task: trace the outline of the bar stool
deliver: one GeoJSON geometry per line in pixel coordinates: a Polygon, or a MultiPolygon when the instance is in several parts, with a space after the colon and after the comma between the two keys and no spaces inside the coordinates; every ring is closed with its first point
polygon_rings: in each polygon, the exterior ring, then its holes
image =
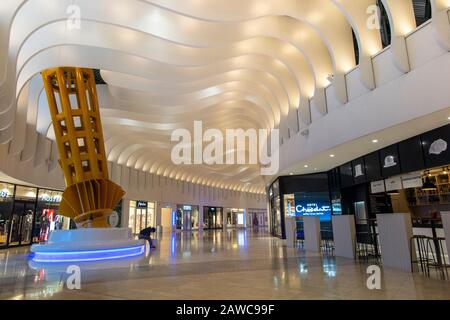
{"type": "Polygon", "coordinates": [[[368,261],[373,254],[374,252],[372,247],[372,243],[371,239],[370,232],[366,231],[361,231],[356,233],[356,235],[355,257],[356,257],[363,260],[368,261]]]}
{"type": "Polygon", "coordinates": [[[417,263],[419,265],[422,272],[429,276],[429,268],[431,260],[429,257],[428,244],[429,237],[422,235],[414,235],[410,240],[410,246],[411,268],[412,273],[413,271],[413,265],[417,263]],[[416,259],[413,259],[413,249],[416,253],[416,259]]]}
{"type": "Polygon", "coordinates": [[[365,261],[374,260],[378,263],[381,256],[379,255],[380,250],[378,246],[379,242],[377,237],[379,236],[376,232],[376,219],[364,219],[360,221],[365,221],[365,223],[360,224],[356,224],[356,231],[355,238],[356,236],[355,257],[365,261]]]}
{"type": "Polygon", "coordinates": [[[329,254],[334,255],[334,242],[332,230],[324,229],[325,230],[321,230],[321,249],[325,254],[329,254]]]}
{"type": "Polygon", "coordinates": [[[429,268],[434,268],[440,271],[443,279],[448,278],[448,270],[447,270],[450,266],[447,261],[444,248],[445,238],[439,237],[429,237],[427,240],[427,248],[429,253],[431,253],[432,258],[428,264],[429,268]]]}

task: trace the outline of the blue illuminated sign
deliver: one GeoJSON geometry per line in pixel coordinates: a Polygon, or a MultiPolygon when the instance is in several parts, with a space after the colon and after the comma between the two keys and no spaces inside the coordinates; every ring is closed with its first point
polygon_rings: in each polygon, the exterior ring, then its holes
{"type": "Polygon", "coordinates": [[[172,226],[175,226],[176,224],[176,211],[172,211],[172,226]]]}
{"type": "Polygon", "coordinates": [[[327,197],[320,194],[309,194],[306,196],[302,196],[295,194],[295,210],[296,216],[319,216],[321,221],[331,221],[331,206],[330,202],[327,197]]]}

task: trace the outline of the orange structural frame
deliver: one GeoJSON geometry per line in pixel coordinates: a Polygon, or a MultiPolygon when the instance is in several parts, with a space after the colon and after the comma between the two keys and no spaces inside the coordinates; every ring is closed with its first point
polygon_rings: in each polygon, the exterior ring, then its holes
{"type": "Polygon", "coordinates": [[[43,71],[42,76],[47,97],[59,153],[59,162],[63,171],[67,187],[63,193],[60,210],[63,215],[72,218],[80,227],[109,227],[108,217],[125,193],[121,187],[109,180],[107,162],[97,94],[94,76],[92,69],[69,67],[60,67],[43,71]]]}

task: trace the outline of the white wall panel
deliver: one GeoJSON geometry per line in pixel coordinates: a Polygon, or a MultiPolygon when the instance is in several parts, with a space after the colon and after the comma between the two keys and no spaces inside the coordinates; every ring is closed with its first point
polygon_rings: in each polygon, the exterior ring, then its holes
{"type": "Polygon", "coordinates": [[[361,79],[361,76],[359,68],[356,68],[345,76],[348,96],[349,101],[353,100],[363,95],[369,91],[363,83],[361,79]]]}
{"type": "Polygon", "coordinates": [[[389,48],[388,48],[373,58],[373,63],[375,82],[377,88],[403,75],[404,73],[400,69],[396,67],[394,62],[393,51],[389,48]]]}
{"type": "Polygon", "coordinates": [[[443,54],[447,52],[440,46],[436,39],[435,31],[432,24],[428,23],[420,29],[415,31],[406,38],[406,42],[408,51],[408,55],[410,63],[411,68],[415,69],[421,66],[443,54]]]}

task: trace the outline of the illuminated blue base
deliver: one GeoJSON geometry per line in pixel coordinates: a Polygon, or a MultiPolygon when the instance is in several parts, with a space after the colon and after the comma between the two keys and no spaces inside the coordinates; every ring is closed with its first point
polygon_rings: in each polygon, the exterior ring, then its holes
{"type": "Polygon", "coordinates": [[[79,262],[87,262],[107,260],[128,258],[143,255],[145,252],[145,244],[139,244],[141,245],[120,248],[108,249],[98,249],[82,251],[66,251],[44,252],[35,252],[32,260],[35,262],[44,263],[79,262]]]}

